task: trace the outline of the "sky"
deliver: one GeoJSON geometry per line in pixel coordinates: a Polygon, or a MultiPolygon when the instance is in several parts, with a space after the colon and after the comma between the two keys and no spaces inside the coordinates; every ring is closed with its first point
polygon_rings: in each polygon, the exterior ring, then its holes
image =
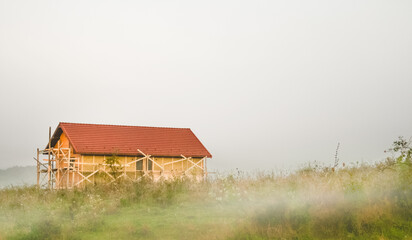
{"type": "Polygon", "coordinates": [[[208,169],[224,171],[238,168],[242,170],[274,170],[295,169],[313,161],[328,165],[333,165],[337,144],[340,143],[338,155],[341,162],[349,163],[382,161],[387,156],[384,152],[398,136],[412,137],[412,0],[294,0],[246,1],[242,0],[196,1],[106,1],[102,0],[78,1],[41,1],[0,0],[0,168],[33,165],[36,148],[45,146],[48,140],[48,127],[56,128],[59,122],[98,123],[191,128],[214,157],[208,161],[208,169]]]}

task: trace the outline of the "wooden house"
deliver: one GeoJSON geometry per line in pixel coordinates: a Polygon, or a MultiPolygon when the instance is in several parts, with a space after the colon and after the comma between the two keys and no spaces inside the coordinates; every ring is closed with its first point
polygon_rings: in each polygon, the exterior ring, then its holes
{"type": "Polygon", "coordinates": [[[201,179],[207,175],[206,160],[213,157],[189,128],[169,128],[113,125],[66,123],[61,122],[52,135],[49,128],[49,142],[44,150],[37,150],[37,184],[41,185],[43,172],[43,178],[49,188],[69,188],[80,187],[90,183],[96,183],[100,181],[115,181],[119,179],[126,179],[134,181],[146,176],[155,180],[186,176],[201,179]],[[43,153],[48,159],[38,159],[43,153]],[[109,163],[108,159],[116,161],[109,163]]]}

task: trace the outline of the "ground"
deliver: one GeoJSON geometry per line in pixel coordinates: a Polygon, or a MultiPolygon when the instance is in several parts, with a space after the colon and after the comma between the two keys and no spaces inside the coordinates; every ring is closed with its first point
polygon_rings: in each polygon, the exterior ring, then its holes
{"type": "Polygon", "coordinates": [[[149,178],[136,183],[124,182],[108,185],[89,186],[85,189],[50,191],[33,187],[17,187],[0,190],[0,239],[412,239],[412,169],[409,164],[389,162],[369,166],[348,166],[334,169],[316,166],[309,166],[291,174],[258,173],[252,174],[239,173],[216,177],[203,182],[196,182],[186,179],[153,183],[149,178]]]}

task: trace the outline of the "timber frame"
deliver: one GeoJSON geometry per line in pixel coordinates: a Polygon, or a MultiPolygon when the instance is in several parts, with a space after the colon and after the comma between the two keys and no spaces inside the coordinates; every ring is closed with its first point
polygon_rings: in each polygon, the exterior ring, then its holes
{"type": "Polygon", "coordinates": [[[58,143],[53,147],[51,147],[51,128],[49,128],[49,142],[47,147],[43,150],[37,149],[37,156],[33,158],[37,164],[37,185],[39,188],[56,189],[71,189],[83,186],[88,183],[93,184],[95,180],[94,176],[100,173],[109,177],[107,183],[111,183],[121,178],[131,181],[136,182],[144,177],[148,177],[154,181],[158,181],[164,179],[187,176],[197,179],[206,179],[208,173],[206,165],[207,156],[195,160],[191,157],[187,157],[183,155],[166,163],[156,161],[154,156],[145,153],[138,149],[137,150],[140,154],[137,156],[126,156],[124,162],[112,165],[121,169],[118,176],[113,175],[107,163],[95,163],[93,158],[93,162],[85,162],[82,155],[74,154],[72,147],[63,147],[58,143]],[[130,167],[139,161],[151,162],[151,168],[148,167],[148,163],[142,170],[137,170],[136,166],[132,171],[130,167]],[[186,162],[186,169],[180,169],[177,171],[173,168],[174,164],[186,162]],[[192,175],[190,174],[193,169],[199,169],[202,174],[192,175]],[[41,155],[47,155],[47,159],[40,159],[41,155]],[[165,169],[170,164],[171,168],[165,169]],[[158,170],[154,170],[155,164],[158,170]],[[129,157],[131,161],[126,161],[129,157]]]}

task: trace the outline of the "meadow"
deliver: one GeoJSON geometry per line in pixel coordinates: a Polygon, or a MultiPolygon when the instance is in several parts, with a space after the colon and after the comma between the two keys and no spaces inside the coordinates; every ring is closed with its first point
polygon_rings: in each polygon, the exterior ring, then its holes
{"type": "Polygon", "coordinates": [[[251,174],[236,172],[210,178],[206,181],[196,182],[187,178],[156,182],[146,179],[136,182],[118,182],[113,184],[89,186],[83,189],[51,191],[30,186],[22,187],[11,187],[0,190],[0,239],[412,239],[412,169],[410,159],[389,158],[385,161],[370,165],[354,164],[345,167],[342,163],[333,168],[311,164],[293,173],[286,174],[258,172],[251,174]]]}

